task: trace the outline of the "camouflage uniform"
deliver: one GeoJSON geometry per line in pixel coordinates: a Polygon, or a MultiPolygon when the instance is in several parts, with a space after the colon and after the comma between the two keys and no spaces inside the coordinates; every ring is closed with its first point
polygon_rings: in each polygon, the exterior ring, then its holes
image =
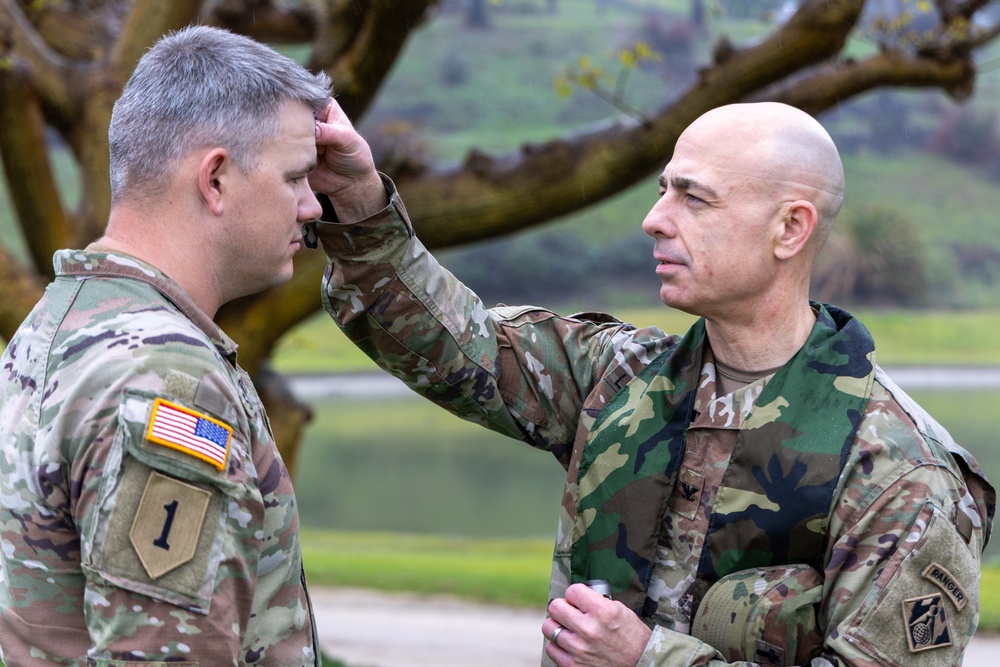
{"type": "Polygon", "coordinates": [[[278,454],[264,410],[247,374],[236,365],[236,345],[196,306],[180,287],[153,267],[120,254],[62,250],[55,255],[56,280],[10,342],[2,358],[0,453],[0,646],[7,665],[133,665],[316,665],[319,653],[298,543],[298,516],[289,475],[278,454]]]}
{"type": "MultiPolygon", "coordinates": [[[[657,550],[638,613],[654,629],[639,665],[805,664],[823,665],[956,665],[978,622],[978,562],[989,531],[996,496],[975,461],[869,361],[866,408],[833,478],[832,506],[826,512],[821,569],[793,562],[734,571],[705,592],[694,586],[716,498],[740,432],[770,378],[764,378],[725,397],[715,397],[715,367],[706,347],[685,435],[686,443],[666,508],[650,510],[657,550]]],[[[425,397],[464,418],[552,453],[568,471],[555,546],[550,597],[561,596],[570,582],[573,547],[592,517],[577,515],[582,502],[578,471],[596,421],[619,419],[625,431],[642,428],[655,406],[640,401],[611,416],[609,405],[623,388],[633,388],[648,365],[677,349],[681,339],[654,328],[637,329],[604,315],[561,316],[537,307],[484,307],[478,298],[439,265],[414,236],[401,202],[388,181],[391,203],[384,211],[356,224],[320,223],[316,230],[330,259],[324,282],[324,305],[349,337],[376,362],[425,397]]],[[[640,463],[609,448],[601,477],[640,463]]],[[[784,494],[785,503],[795,503],[798,489],[788,478],[771,487],[784,494]]],[[[741,493],[746,506],[774,504],[770,494],[741,493]]],[[[612,556],[629,557],[628,540],[612,556]]],[[[772,477],[789,472],[780,466],[763,473],[772,477]]]]}

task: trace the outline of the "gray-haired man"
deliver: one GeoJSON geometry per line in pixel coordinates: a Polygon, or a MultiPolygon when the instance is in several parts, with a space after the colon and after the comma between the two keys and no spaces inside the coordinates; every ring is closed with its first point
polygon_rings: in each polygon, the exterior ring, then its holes
{"type": "Polygon", "coordinates": [[[56,279],[11,341],[0,363],[0,652],[7,665],[77,664],[318,665],[318,647],[299,549],[297,511],[289,475],[277,451],[263,407],[246,373],[236,363],[236,344],[212,322],[221,304],[290,279],[302,225],[322,212],[306,178],[317,162],[315,121],[329,103],[330,82],[255,41],[218,29],[194,26],[163,38],[143,57],[115,107],[110,127],[112,208],[105,236],[84,250],[58,251],[54,260],[56,279]]]}

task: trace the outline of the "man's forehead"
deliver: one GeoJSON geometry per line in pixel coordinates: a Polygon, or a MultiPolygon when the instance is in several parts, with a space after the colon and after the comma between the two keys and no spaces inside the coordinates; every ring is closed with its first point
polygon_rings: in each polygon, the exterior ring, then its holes
{"type": "Polygon", "coordinates": [[[278,150],[300,151],[301,156],[315,155],[316,140],[315,135],[315,120],[310,110],[303,104],[298,107],[285,107],[280,117],[278,131],[271,141],[278,150]]]}
{"type": "MultiPolygon", "coordinates": [[[[740,185],[776,185],[780,184],[801,186],[813,189],[822,189],[805,178],[799,179],[786,170],[775,171],[765,160],[755,162],[744,154],[727,159],[700,160],[695,156],[689,157],[676,151],[659,176],[659,184],[664,185],[672,183],[677,185],[690,183],[721,192],[740,185]]],[[[804,169],[801,173],[805,176],[813,175],[804,169]]]]}
{"type": "Polygon", "coordinates": [[[671,159],[665,166],[659,178],[660,184],[686,188],[699,185],[710,187],[723,184],[726,179],[726,173],[709,163],[690,158],[675,151],[671,159]]]}

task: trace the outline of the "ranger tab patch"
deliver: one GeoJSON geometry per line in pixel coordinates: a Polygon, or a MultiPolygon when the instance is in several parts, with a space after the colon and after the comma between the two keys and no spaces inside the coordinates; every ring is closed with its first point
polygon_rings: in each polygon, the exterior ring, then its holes
{"type": "Polygon", "coordinates": [[[902,601],[902,610],[908,646],[911,652],[916,652],[949,646],[952,644],[946,612],[946,607],[941,593],[937,593],[926,596],[913,598],[902,601]]]}
{"type": "Polygon", "coordinates": [[[225,468],[232,432],[232,428],[226,424],[206,415],[157,397],[154,403],[146,436],[149,441],[187,454],[212,465],[221,471],[225,468]]]}
{"type": "Polygon", "coordinates": [[[955,577],[943,566],[935,562],[931,562],[922,572],[922,576],[937,585],[952,601],[960,612],[966,605],[968,601],[968,596],[964,588],[955,577]]]}

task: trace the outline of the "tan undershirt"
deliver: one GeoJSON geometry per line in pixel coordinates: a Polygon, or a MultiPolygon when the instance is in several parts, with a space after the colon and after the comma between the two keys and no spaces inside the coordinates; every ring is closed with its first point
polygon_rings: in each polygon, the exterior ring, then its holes
{"type": "Polygon", "coordinates": [[[716,358],[714,362],[716,373],[716,397],[725,396],[749,384],[776,372],[781,366],[769,369],[757,370],[748,370],[738,369],[721,362],[716,358]]]}

